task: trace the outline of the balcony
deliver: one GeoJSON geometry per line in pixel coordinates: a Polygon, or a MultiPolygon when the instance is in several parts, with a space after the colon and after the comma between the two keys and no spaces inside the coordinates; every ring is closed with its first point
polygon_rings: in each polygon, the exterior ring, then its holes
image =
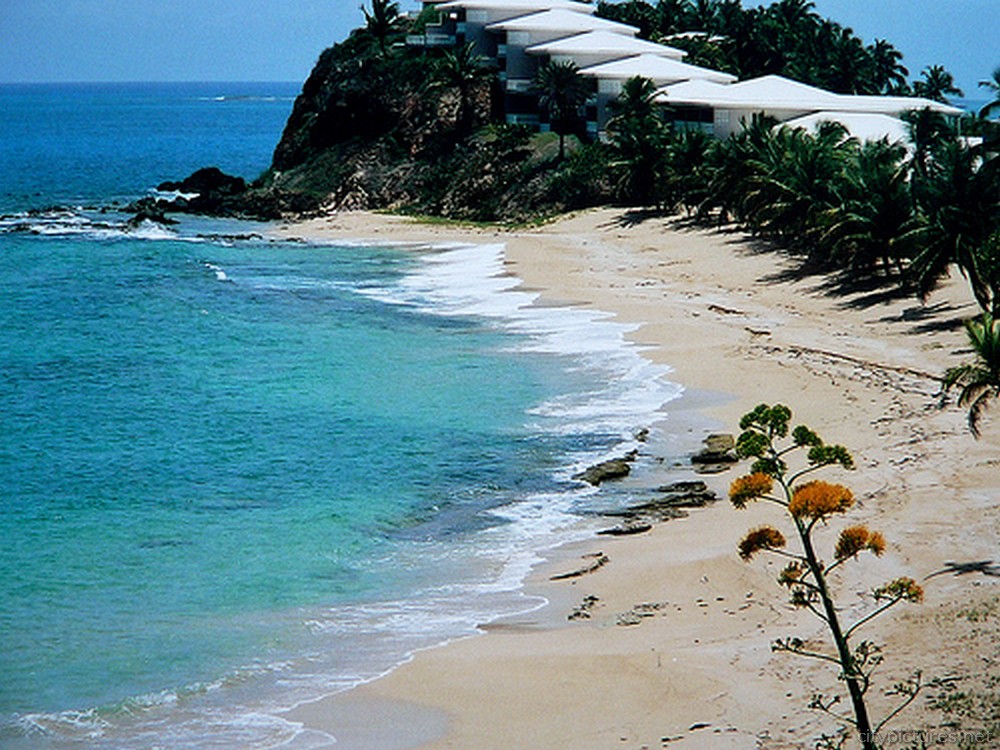
{"type": "Polygon", "coordinates": [[[406,37],[406,45],[413,47],[454,47],[457,43],[456,36],[452,34],[436,33],[429,32],[422,35],[410,35],[406,37]]]}
{"type": "Polygon", "coordinates": [[[522,125],[537,128],[539,125],[539,116],[536,114],[520,114],[508,113],[506,116],[507,123],[513,125],[522,125]]]}
{"type": "Polygon", "coordinates": [[[506,82],[506,91],[509,93],[530,93],[533,88],[533,82],[529,79],[508,79],[506,82]]]}

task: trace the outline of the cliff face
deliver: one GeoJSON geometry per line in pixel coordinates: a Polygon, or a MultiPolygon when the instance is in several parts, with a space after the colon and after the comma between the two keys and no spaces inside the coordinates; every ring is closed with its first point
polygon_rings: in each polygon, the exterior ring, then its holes
{"type": "Polygon", "coordinates": [[[323,52],[303,87],[274,153],[273,170],[284,171],[297,167],[315,158],[327,149],[348,144],[353,141],[374,141],[396,130],[412,129],[423,102],[417,97],[419,80],[414,80],[414,65],[395,65],[396,60],[366,53],[350,40],[323,52]]]}
{"type": "Polygon", "coordinates": [[[550,160],[535,158],[528,130],[506,126],[496,115],[503,95],[497,76],[480,70],[462,77],[455,73],[455,60],[448,51],[392,47],[386,54],[357,32],[345,42],[323,52],[296,101],[263,186],[270,190],[314,196],[328,207],[406,210],[455,218],[490,221],[528,218],[546,210],[550,160]]]}

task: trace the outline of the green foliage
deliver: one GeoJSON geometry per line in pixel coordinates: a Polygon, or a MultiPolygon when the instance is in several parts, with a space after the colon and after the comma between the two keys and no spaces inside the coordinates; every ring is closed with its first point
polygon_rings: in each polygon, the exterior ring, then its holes
{"type": "Polygon", "coordinates": [[[810,464],[815,467],[837,465],[849,470],[854,468],[854,464],[853,459],[847,450],[843,446],[818,444],[811,447],[808,452],[807,456],[810,464]]]}
{"type": "Polygon", "coordinates": [[[582,131],[582,107],[590,95],[590,84],[580,73],[575,63],[546,61],[539,69],[532,85],[539,97],[539,105],[551,128],[560,138],[559,159],[565,158],[564,136],[582,131]]]}
{"type": "Polygon", "coordinates": [[[991,400],[1000,398],[1000,320],[996,320],[991,313],[984,313],[979,320],[966,321],[966,328],[968,339],[976,356],[975,361],[947,370],[944,379],[945,390],[960,386],[959,405],[969,409],[968,422],[970,430],[975,437],[980,437],[980,423],[986,408],[991,400]]]}
{"type": "Polygon", "coordinates": [[[965,94],[955,84],[952,74],[940,65],[933,65],[924,69],[921,73],[922,78],[914,83],[913,88],[914,94],[939,102],[947,103],[948,97],[953,96],[961,97],[965,94]]]}
{"type": "MultiPolygon", "coordinates": [[[[772,407],[766,404],[760,404],[741,418],[739,428],[749,435],[760,435],[764,437],[768,445],[773,438],[784,438],[788,433],[788,427],[792,414],[791,410],[787,406],[779,404],[772,407]]],[[[761,452],[748,455],[762,455],[763,451],[761,452]]]]}
{"type": "Polygon", "coordinates": [[[983,118],[987,118],[993,115],[1000,107],[1000,66],[994,69],[990,78],[980,81],[978,85],[990,92],[992,99],[980,109],[979,115],[983,118]]]}
{"type": "Polygon", "coordinates": [[[985,159],[974,149],[955,140],[931,145],[929,163],[916,172],[914,187],[919,205],[919,222],[907,239],[917,245],[910,266],[910,273],[922,297],[928,296],[954,263],[969,281],[973,293],[982,310],[994,313],[1000,305],[1000,286],[997,282],[1000,275],[993,243],[995,235],[1000,231],[1000,161],[995,157],[985,159]]]}
{"type": "Polygon", "coordinates": [[[445,52],[434,70],[434,83],[453,91],[458,99],[458,111],[455,120],[455,128],[458,138],[464,138],[470,134],[476,121],[476,95],[496,77],[496,71],[487,65],[486,60],[474,52],[474,43],[468,43],[445,52]]]}
{"type": "Polygon", "coordinates": [[[769,74],[780,74],[837,92],[866,94],[905,93],[909,72],[903,64],[901,53],[884,39],[867,46],[852,30],[818,15],[812,2],[805,0],[781,0],[757,7],[745,7],[737,0],[659,0],[654,4],[636,0],[621,3],[599,2],[596,14],[638,27],[642,38],[662,41],[688,51],[688,62],[737,74],[742,79],[769,74]],[[702,32],[683,37],[672,36],[685,32],[702,32]]]}
{"type": "Polygon", "coordinates": [[[611,103],[612,116],[607,125],[608,136],[615,155],[612,165],[617,199],[625,204],[645,206],[662,204],[668,157],[668,133],[653,101],[657,88],[650,79],[635,77],[625,82],[621,95],[611,103]]]}
{"type": "Polygon", "coordinates": [[[362,6],[362,10],[366,23],[366,29],[377,42],[383,56],[388,55],[388,42],[390,38],[400,27],[400,15],[398,3],[387,0],[371,0],[371,9],[362,6]]]}
{"type": "Polygon", "coordinates": [[[553,207],[565,210],[575,210],[605,203],[612,199],[612,187],[609,175],[612,168],[613,156],[611,150],[602,143],[585,144],[571,153],[553,173],[547,184],[546,195],[547,203],[553,207]]]}

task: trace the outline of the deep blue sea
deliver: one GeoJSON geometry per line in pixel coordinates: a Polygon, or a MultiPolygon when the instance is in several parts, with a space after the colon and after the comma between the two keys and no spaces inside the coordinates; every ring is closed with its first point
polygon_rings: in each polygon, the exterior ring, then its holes
{"type": "Polygon", "coordinates": [[[358,242],[334,246],[272,240],[265,225],[191,218],[175,226],[129,226],[115,207],[208,164],[252,179],[266,168],[298,89],[297,84],[192,84],[0,86],[0,584],[0,748],[306,748],[323,742],[281,718],[281,709],[372,679],[420,648],[468,634],[493,617],[537,607],[519,588],[540,551],[585,532],[579,519],[593,493],[570,478],[583,466],[621,451],[680,390],[624,340],[627,329],[597,311],[533,306],[536,297],[503,272],[502,246],[382,247],[358,242]]]}

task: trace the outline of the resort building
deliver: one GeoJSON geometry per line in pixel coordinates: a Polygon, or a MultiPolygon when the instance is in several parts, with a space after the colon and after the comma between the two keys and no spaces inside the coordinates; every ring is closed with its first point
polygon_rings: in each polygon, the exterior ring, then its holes
{"type": "Polygon", "coordinates": [[[649,79],[659,87],[691,80],[704,80],[720,84],[729,84],[737,81],[736,76],[688,64],[670,57],[645,53],[585,67],[580,70],[581,75],[596,79],[596,99],[597,121],[603,123],[610,119],[609,104],[621,94],[624,83],[631,78],[638,77],[649,79]]]}
{"type": "Polygon", "coordinates": [[[837,94],[776,75],[767,76],[726,84],[704,79],[690,80],[666,86],[658,90],[657,101],[669,109],[676,122],[699,127],[720,138],[735,134],[758,113],[767,116],[782,124],[815,130],[821,122],[839,122],[852,135],[862,140],[873,140],[885,137],[895,140],[906,139],[906,126],[900,118],[905,112],[927,108],[951,116],[961,115],[962,110],[927,99],[911,97],[867,96],[837,94]]]}
{"type": "Polygon", "coordinates": [[[775,75],[740,81],[732,75],[684,63],[685,51],[637,38],[638,28],[594,16],[595,6],[573,0],[424,0],[424,7],[438,12],[438,22],[427,26],[423,34],[408,37],[406,43],[417,46],[452,46],[472,43],[475,52],[496,65],[505,94],[504,111],[508,122],[546,129],[532,84],[538,70],[546,61],[574,63],[584,77],[594,80],[593,96],[587,107],[587,129],[592,137],[601,137],[610,115],[609,103],[621,93],[623,83],[634,76],[651,79],[659,88],[655,99],[677,127],[700,129],[721,138],[737,133],[754,115],[763,114],[782,124],[814,130],[824,122],[838,122],[860,140],[905,140],[907,129],[901,117],[905,112],[927,108],[948,116],[960,116],[962,110],[927,99],[910,97],[841,95],[775,75]]]}

